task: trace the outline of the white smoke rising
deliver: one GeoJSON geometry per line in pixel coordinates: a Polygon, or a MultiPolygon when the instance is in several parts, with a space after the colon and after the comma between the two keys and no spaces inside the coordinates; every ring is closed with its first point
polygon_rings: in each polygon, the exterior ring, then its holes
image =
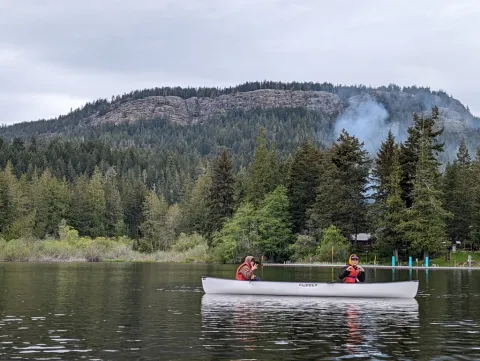
{"type": "Polygon", "coordinates": [[[390,129],[393,133],[396,142],[401,142],[405,140],[407,136],[407,131],[399,122],[387,123],[389,115],[384,106],[373,100],[368,100],[350,105],[337,119],[334,130],[335,141],[344,128],[349,134],[358,138],[360,142],[364,142],[366,149],[371,157],[374,157],[382,143],[387,136],[390,129]]]}
{"type": "Polygon", "coordinates": [[[480,128],[480,118],[477,117],[473,117],[468,120],[467,125],[470,128],[476,130],[480,128]]]}
{"type": "MultiPolygon", "coordinates": [[[[390,120],[390,115],[383,105],[375,100],[370,94],[363,94],[348,99],[348,105],[344,112],[337,117],[331,141],[335,143],[343,128],[351,135],[355,136],[363,143],[371,158],[375,157],[381,145],[385,141],[389,131],[392,131],[397,143],[405,142],[408,137],[408,127],[413,124],[411,114],[405,113],[405,119],[399,119],[397,115],[394,121],[390,120]]],[[[443,172],[448,161],[452,162],[456,159],[461,139],[465,138],[470,155],[473,160],[476,156],[478,144],[480,144],[480,118],[474,117],[469,113],[461,113],[448,107],[439,107],[440,117],[439,126],[444,127],[444,133],[440,136],[439,141],[444,143],[444,152],[439,154],[438,161],[442,164],[439,170],[443,172]]],[[[416,112],[421,116],[428,117],[432,114],[430,110],[416,112]]],[[[425,100],[423,108],[428,109],[427,105],[433,105],[425,100]]]]}

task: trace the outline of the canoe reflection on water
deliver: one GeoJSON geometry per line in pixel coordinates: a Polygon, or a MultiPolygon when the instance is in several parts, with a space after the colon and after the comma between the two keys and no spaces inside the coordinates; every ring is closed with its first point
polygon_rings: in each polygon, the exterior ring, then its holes
{"type": "Polygon", "coordinates": [[[415,299],[363,299],[253,296],[244,296],[205,294],[202,299],[201,313],[203,326],[202,331],[204,346],[214,352],[216,356],[232,357],[241,350],[248,353],[254,351],[256,359],[279,358],[303,359],[301,358],[351,355],[374,355],[378,357],[390,355],[415,355],[415,346],[418,342],[419,322],[419,306],[415,299]]]}

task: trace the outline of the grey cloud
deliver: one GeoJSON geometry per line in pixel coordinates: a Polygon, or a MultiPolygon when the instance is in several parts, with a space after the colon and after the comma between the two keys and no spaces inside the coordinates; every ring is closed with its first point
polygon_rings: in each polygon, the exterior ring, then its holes
{"type": "MultiPolygon", "coordinates": [[[[424,85],[435,89],[442,88],[470,106],[471,110],[480,115],[480,92],[476,84],[477,65],[480,61],[480,44],[477,40],[480,5],[474,0],[452,2],[448,0],[417,1],[414,6],[406,2],[386,2],[382,0],[371,0],[367,2],[342,2],[311,0],[288,1],[284,0],[181,0],[169,1],[139,0],[135,3],[111,0],[94,1],[32,0],[3,0],[0,4],[0,13],[9,15],[0,17],[0,67],[9,71],[0,73],[0,93],[21,96],[24,91],[64,95],[58,106],[58,113],[69,111],[63,104],[68,99],[94,99],[131,91],[137,88],[167,85],[214,86],[233,85],[253,80],[314,81],[348,84],[385,85],[392,82],[402,85],[424,85]],[[18,56],[14,62],[6,56],[18,56]]],[[[12,116],[15,121],[24,120],[19,113],[12,116]]]]}
{"type": "Polygon", "coordinates": [[[0,93],[0,107],[1,111],[0,124],[12,124],[19,120],[24,121],[32,121],[41,118],[49,119],[58,116],[60,108],[64,113],[70,109],[74,109],[79,107],[89,100],[88,98],[80,98],[63,94],[53,93],[24,93],[20,95],[0,93]],[[39,114],[43,115],[40,118],[39,114]]]}
{"type": "Polygon", "coordinates": [[[99,2],[85,1],[73,7],[67,2],[57,2],[51,14],[44,6],[39,12],[14,15],[10,21],[0,27],[1,33],[8,34],[8,38],[3,40],[28,49],[43,61],[77,69],[84,71],[125,72],[129,73],[158,71],[172,73],[182,76],[194,75],[205,71],[231,73],[235,67],[247,63],[255,48],[255,26],[236,19],[243,17],[235,13],[223,13],[210,6],[200,6],[200,2],[194,2],[188,6],[188,1],[168,2],[156,8],[153,1],[144,1],[136,4],[135,8],[117,7],[118,2],[99,2]],[[26,26],[21,26],[22,21],[29,21],[29,14],[35,17],[35,21],[26,26]]]}

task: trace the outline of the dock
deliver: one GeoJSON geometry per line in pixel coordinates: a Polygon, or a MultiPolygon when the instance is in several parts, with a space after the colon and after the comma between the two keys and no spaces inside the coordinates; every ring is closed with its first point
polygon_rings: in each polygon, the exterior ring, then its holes
{"type": "MultiPolygon", "coordinates": [[[[403,270],[480,270],[480,267],[466,266],[438,266],[432,265],[428,267],[422,266],[418,266],[398,265],[394,266],[390,265],[364,265],[360,265],[365,269],[389,269],[396,270],[394,269],[403,270]]],[[[298,267],[333,268],[340,268],[346,265],[343,263],[262,263],[262,267],[298,267]]]]}

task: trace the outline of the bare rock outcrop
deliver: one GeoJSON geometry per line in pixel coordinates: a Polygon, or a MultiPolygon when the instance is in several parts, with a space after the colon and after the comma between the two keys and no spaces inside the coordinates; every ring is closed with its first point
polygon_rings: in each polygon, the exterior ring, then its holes
{"type": "Polygon", "coordinates": [[[260,90],[223,95],[212,98],[205,97],[201,98],[195,97],[184,99],[174,96],[153,96],[120,104],[116,104],[113,109],[101,116],[94,116],[91,120],[92,124],[111,123],[118,124],[124,122],[133,122],[144,119],[166,118],[175,123],[183,125],[200,123],[212,117],[224,115],[229,111],[238,109],[247,110],[259,108],[261,109],[282,107],[289,108],[303,107],[308,109],[319,110],[328,115],[334,117],[343,111],[343,102],[337,95],[321,91],[295,91],[264,89],[260,90]]]}

